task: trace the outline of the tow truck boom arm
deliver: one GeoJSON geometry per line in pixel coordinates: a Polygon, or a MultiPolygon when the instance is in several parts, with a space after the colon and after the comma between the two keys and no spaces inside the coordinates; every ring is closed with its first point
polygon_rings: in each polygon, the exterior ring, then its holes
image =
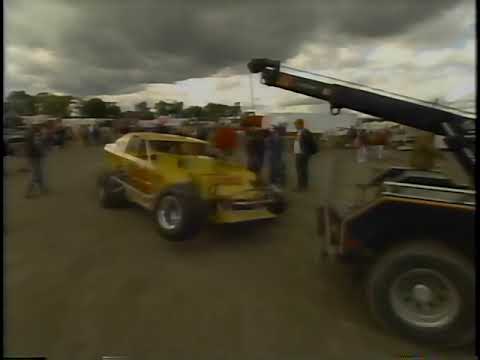
{"type": "Polygon", "coordinates": [[[267,59],[254,59],[249,62],[248,67],[251,73],[261,73],[262,81],[265,85],[281,88],[301,94],[324,100],[330,103],[332,115],[338,114],[343,107],[393,122],[444,136],[447,144],[454,152],[458,160],[469,174],[473,176],[475,164],[475,119],[464,115],[439,108],[376,93],[348,86],[320,81],[281,71],[279,61],[267,59]]]}

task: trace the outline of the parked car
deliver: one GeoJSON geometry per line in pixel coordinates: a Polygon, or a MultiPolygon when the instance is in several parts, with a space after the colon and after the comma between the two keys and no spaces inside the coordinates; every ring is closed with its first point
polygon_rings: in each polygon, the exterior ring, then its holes
{"type": "Polygon", "coordinates": [[[106,208],[121,206],[128,202],[133,202],[153,212],[156,224],[161,233],[171,240],[181,240],[192,236],[208,221],[216,223],[230,223],[274,218],[287,208],[282,192],[273,187],[262,185],[255,175],[244,167],[215,157],[208,142],[197,139],[177,135],[144,132],[126,134],[113,143],[105,145],[107,168],[98,180],[100,204],[106,208]]]}

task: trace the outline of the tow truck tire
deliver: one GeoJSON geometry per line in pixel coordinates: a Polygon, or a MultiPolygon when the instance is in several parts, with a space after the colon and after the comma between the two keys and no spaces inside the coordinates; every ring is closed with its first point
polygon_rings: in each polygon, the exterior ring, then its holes
{"type": "Polygon", "coordinates": [[[371,270],[367,283],[367,296],[371,312],[387,328],[393,328],[401,334],[423,343],[433,344],[449,347],[463,346],[475,340],[475,270],[471,261],[440,243],[428,241],[420,241],[393,248],[382,256],[371,270]]]}
{"type": "Polygon", "coordinates": [[[119,183],[112,179],[113,173],[104,173],[99,176],[97,184],[98,195],[100,204],[103,208],[118,208],[126,206],[127,202],[124,190],[119,183]]]}
{"type": "Polygon", "coordinates": [[[176,192],[170,192],[160,197],[155,208],[154,214],[154,218],[160,234],[170,241],[183,241],[191,238],[196,235],[205,221],[205,215],[202,211],[200,200],[193,196],[178,191],[176,192]]]}

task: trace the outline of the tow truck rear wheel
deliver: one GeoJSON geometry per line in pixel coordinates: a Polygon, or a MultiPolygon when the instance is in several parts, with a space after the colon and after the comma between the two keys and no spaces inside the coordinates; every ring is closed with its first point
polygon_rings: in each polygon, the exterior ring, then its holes
{"type": "Polygon", "coordinates": [[[475,337],[475,271],[472,263],[462,255],[458,254],[442,244],[422,241],[391,249],[372,268],[367,284],[367,295],[371,311],[376,318],[387,327],[392,327],[404,335],[425,343],[434,343],[446,346],[461,346],[472,342],[475,337]]]}

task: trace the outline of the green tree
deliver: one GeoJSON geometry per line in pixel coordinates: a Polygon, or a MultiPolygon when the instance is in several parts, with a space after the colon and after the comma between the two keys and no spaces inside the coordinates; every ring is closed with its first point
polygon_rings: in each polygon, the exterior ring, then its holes
{"type": "Polygon", "coordinates": [[[119,118],[122,112],[121,113],[121,109],[119,106],[112,104],[107,106],[107,117],[112,118],[119,118]]]}
{"type": "Polygon", "coordinates": [[[147,102],[143,101],[141,102],[136,104],[135,107],[135,111],[142,113],[145,113],[149,111],[149,108],[147,102]]]}
{"type": "Polygon", "coordinates": [[[151,120],[155,119],[155,114],[153,112],[149,111],[148,112],[142,113],[141,118],[141,120],[151,120]]]}
{"type": "Polygon", "coordinates": [[[185,108],[182,112],[182,117],[193,118],[199,119],[202,115],[202,107],[198,106],[192,106],[185,108]]]}
{"type": "Polygon", "coordinates": [[[14,111],[20,115],[35,115],[35,110],[34,97],[28,94],[24,91],[12,91],[7,98],[7,102],[9,103],[10,109],[14,111]]]}
{"type": "Polygon", "coordinates": [[[179,102],[175,101],[173,102],[159,101],[154,106],[157,113],[157,115],[161,115],[165,116],[169,115],[178,117],[182,115],[183,109],[183,102],[179,102]]]}
{"type": "Polygon", "coordinates": [[[150,109],[147,102],[143,101],[135,105],[135,111],[137,115],[135,116],[141,120],[153,120],[155,117],[155,115],[150,109]]]}
{"type": "Polygon", "coordinates": [[[203,107],[202,112],[202,118],[203,118],[207,120],[217,121],[222,117],[227,116],[231,116],[232,109],[233,107],[227,105],[221,104],[212,103],[208,103],[207,105],[203,107]]]}
{"type": "Polygon", "coordinates": [[[93,98],[83,103],[81,111],[83,116],[94,118],[103,118],[107,117],[107,106],[105,102],[101,99],[99,98],[93,98]]]}
{"type": "Polygon", "coordinates": [[[51,94],[41,98],[40,102],[41,106],[41,113],[57,117],[67,117],[69,114],[69,105],[72,98],[71,96],[59,96],[51,94]]]}

